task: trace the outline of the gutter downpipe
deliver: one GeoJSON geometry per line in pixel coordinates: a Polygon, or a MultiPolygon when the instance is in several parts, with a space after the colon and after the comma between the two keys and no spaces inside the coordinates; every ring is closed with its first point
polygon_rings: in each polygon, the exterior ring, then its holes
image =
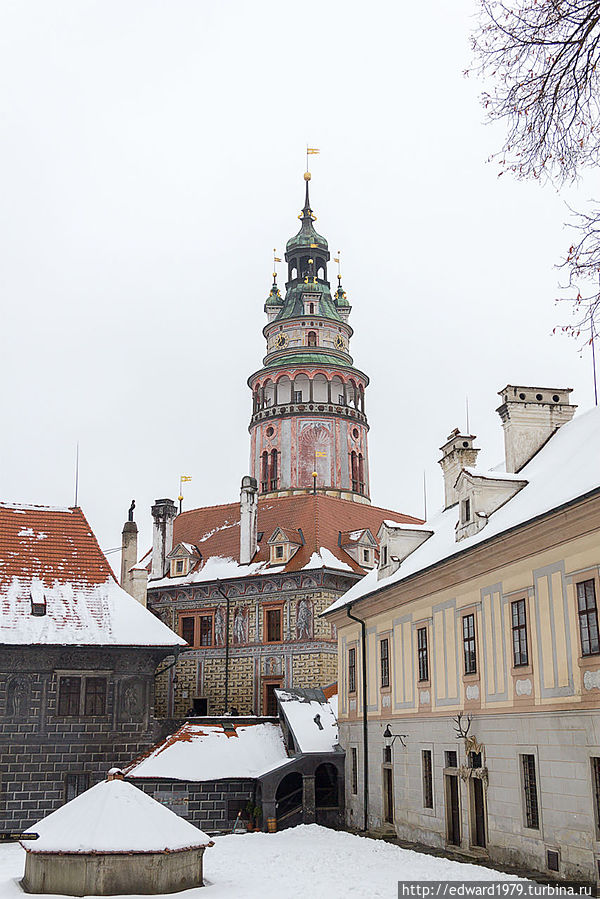
{"type": "Polygon", "coordinates": [[[366,625],[365,621],[352,615],[349,608],[345,608],[348,617],[361,625],[362,637],[361,636],[362,652],[362,706],[363,728],[363,777],[364,795],[363,799],[364,807],[364,832],[368,831],[368,798],[369,794],[368,783],[368,732],[367,709],[367,672],[366,649],[366,625]]]}
{"type": "Polygon", "coordinates": [[[224,714],[227,714],[228,706],[228,692],[229,670],[229,641],[230,619],[230,598],[222,589],[220,584],[217,580],[217,589],[226,601],[226,619],[225,652],[225,685],[224,714]]]}

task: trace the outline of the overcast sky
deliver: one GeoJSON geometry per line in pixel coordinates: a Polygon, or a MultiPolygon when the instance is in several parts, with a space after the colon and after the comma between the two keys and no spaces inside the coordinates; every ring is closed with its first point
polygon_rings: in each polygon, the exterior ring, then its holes
{"type": "Polygon", "coordinates": [[[76,441],[80,442],[80,502],[104,549],[116,547],[131,498],[135,497],[143,544],[151,537],[149,506],[156,497],[177,496],[179,474],[190,474],[185,507],[235,501],[248,466],[251,399],[246,381],[264,357],[263,305],[269,289],[273,246],[283,255],[286,240],[296,231],[303,198],[304,146],[319,147],[322,155],[312,158],[311,201],[331,251],[342,250],[344,285],[353,308],[353,360],[372,379],[366,395],[373,503],[408,513],[423,514],[423,469],[427,474],[430,510],[442,501],[438,449],[454,426],[465,427],[465,396],[483,464],[495,464],[503,454],[497,392],[507,383],[574,387],[573,399],[583,410],[593,403],[591,361],[571,340],[550,333],[569,313],[554,304],[560,276],[554,267],[569,243],[564,200],[580,205],[589,197],[585,182],[560,197],[552,189],[510,180],[485,160],[502,145],[502,130],[485,124],[478,100],[481,84],[462,75],[470,63],[469,35],[475,4],[466,0],[419,2],[207,2],[203,0],[40,0],[4,0],[0,5],[0,184],[2,198],[0,287],[2,294],[0,497],[6,501],[66,505],[73,504],[76,441]]]}

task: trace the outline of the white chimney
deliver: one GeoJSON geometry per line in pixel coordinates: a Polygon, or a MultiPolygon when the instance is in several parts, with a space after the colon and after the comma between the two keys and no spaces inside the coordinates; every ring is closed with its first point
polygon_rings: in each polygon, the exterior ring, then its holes
{"type": "Polygon", "coordinates": [[[517,473],[537,452],[559,427],[571,420],[577,407],[569,403],[569,395],[573,389],[566,388],[519,387],[508,385],[499,392],[503,402],[497,410],[501,418],[504,432],[506,472],[517,473]]]}
{"type": "Polygon", "coordinates": [[[153,530],[152,565],[151,579],[162,578],[165,573],[165,562],[167,554],[171,551],[173,544],[173,520],[177,514],[176,504],[170,499],[157,499],[151,509],[154,521],[153,530]]]}
{"type": "Polygon", "coordinates": [[[445,509],[458,503],[458,496],[455,485],[462,469],[475,467],[479,449],[473,447],[474,435],[462,435],[457,427],[449,435],[446,442],[440,449],[443,455],[439,462],[442,468],[444,480],[445,509]]]}
{"type": "Polygon", "coordinates": [[[252,561],[257,549],[258,507],[258,491],[256,478],[244,476],[241,483],[240,504],[240,564],[248,564],[252,561]]]}

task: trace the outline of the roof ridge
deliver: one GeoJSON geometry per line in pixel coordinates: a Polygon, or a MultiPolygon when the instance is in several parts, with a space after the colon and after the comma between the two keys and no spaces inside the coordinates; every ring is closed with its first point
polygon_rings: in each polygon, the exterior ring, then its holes
{"type": "Polygon", "coordinates": [[[60,513],[72,513],[77,507],[48,506],[39,504],[15,503],[0,501],[0,509],[12,510],[37,511],[48,511],[60,513]]]}

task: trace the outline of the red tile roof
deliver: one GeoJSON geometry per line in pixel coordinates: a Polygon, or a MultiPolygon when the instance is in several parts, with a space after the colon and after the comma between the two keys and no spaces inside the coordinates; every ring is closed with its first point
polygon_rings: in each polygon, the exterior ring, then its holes
{"type": "Polygon", "coordinates": [[[47,582],[101,584],[115,577],[81,509],[0,504],[0,585],[12,581],[12,577],[25,578],[37,577],[47,582]]]}
{"type": "MultiPolygon", "coordinates": [[[[375,536],[383,520],[392,518],[401,523],[422,523],[420,519],[391,510],[317,494],[302,494],[286,497],[258,499],[258,531],[263,535],[253,562],[269,560],[269,548],[267,542],[278,526],[287,531],[302,529],[305,543],[294,554],[285,567],[286,571],[298,571],[308,563],[313,553],[318,553],[321,547],[329,549],[338,559],[351,567],[353,571],[363,574],[364,570],[338,545],[339,533],[368,527],[375,536]]],[[[240,511],[238,502],[185,511],[175,518],[173,543],[186,542],[197,544],[205,561],[210,557],[217,556],[239,560],[239,534],[240,511]]]]}

